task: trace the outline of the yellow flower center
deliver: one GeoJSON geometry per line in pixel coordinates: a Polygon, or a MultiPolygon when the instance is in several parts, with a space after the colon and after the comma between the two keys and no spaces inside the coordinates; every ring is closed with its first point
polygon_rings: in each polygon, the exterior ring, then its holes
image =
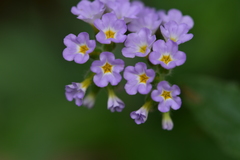
{"type": "Polygon", "coordinates": [[[89,49],[87,45],[81,45],[79,48],[79,52],[85,54],[86,54],[86,53],[89,49]]]}
{"type": "Polygon", "coordinates": [[[170,55],[163,55],[160,59],[160,61],[165,62],[163,63],[167,64],[172,61],[172,59],[170,55]]]}
{"type": "Polygon", "coordinates": [[[110,30],[105,31],[105,34],[107,39],[111,38],[115,38],[115,36],[116,32],[113,31],[109,29],[110,30]]]}
{"type": "Polygon", "coordinates": [[[147,45],[143,45],[139,47],[139,52],[144,53],[145,53],[147,49],[147,45]]]}
{"type": "Polygon", "coordinates": [[[102,67],[104,74],[107,73],[111,73],[112,72],[112,68],[113,66],[107,62],[106,61],[105,65],[102,66],[102,67]]]}
{"type": "Polygon", "coordinates": [[[161,95],[165,100],[173,98],[171,96],[171,92],[163,90],[162,94],[161,95]]]}
{"type": "Polygon", "coordinates": [[[170,40],[171,40],[175,42],[177,41],[177,38],[176,37],[172,37],[171,35],[170,40]]]}
{"type": "Polygon", "coordinates": [[[139,79],[140,83],[146,83],[149,78],[145,73],[140,75],[139,74],[139,79]]]}

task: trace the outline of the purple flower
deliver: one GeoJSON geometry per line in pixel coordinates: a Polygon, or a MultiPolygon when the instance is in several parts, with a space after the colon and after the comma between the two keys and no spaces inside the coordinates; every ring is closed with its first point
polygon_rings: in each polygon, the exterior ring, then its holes
{"type": "Polygon", "coordinates": [[[155,65],[158,64],[159,64],[166,69],[171,69],[175,67],[176,66],[182,65],[186,60],[186,55],[184,52],[180,51],[178,51],[178,45],[174,42],[170,40],[168,40],[165,44],[165,41],[161,40],[157,40],[153,45],[153,52],[150,53],[149,58],[150,62],[155,65]]]}
{"type": "Polygon", "coordinates": [[[152,36],[150,30],[146,28],[142,28],[139,32],[136,33],[132,33],[128,34],[127,38],[125,42],[125,45],[126,47],[122,49],[122,54],[126,57],[133,58],[136,56],[140,57],[144,57],[148,55],[151,50],[152,45],[156,39],[156,36],[154,35],[152,36]]]}
{"type": "Polygon", "coordinates": [[[67,48],[65,48],[63,52],[63,56],[65,60],[70,61],[74,60],[77,63],[82,64],[89,60],[89,53],[90,53],[95,49],[96,45],[96,44],[95,40],[89,40],[89,36],[88,33],[84,32],[81,32],[77,37],[73,34],[71,34],[67,35],[64,39],[64,44],[65,44],[67,48]]]}
{"type": "Polygon", "coordinates": [[[72,82],[72,84],[68,85],[65,86],[65,92],[66,90],[65,94],[68,101],[73,101],[71,100],[75,99],[75,103],[77,106],[81,106],[82,104],[82,100],[85,94],[85,92],[87,88],[81,83],[72,82]]]}
{"type": "Polygon", "coordinates": [[[152,69],[147,69],[147,68],[146,64],[142,62],[137,62],[139,63],[136,63],[135,67],[131,66],[126,67],[124,71],[124,77],[127,81],[125,88],[126,92],[130,95],[133,95],[137,93],[138,92],[142,94],[147,94],[151,91],[152,87],[152,86],[150,83],[154,80],[155,76],[155,71],[152,69]]]}
{"type": "Polygon", "coordinates": [[[148,109],[147,108],[143,106],[143,108],[142,106],[139,110],[131,112],[130,115],[131,118],[134,119],[136,124],[140,124],[145,123],[146,119],[147,121],[148,113],[148,109]]]}
{"type": "Polygon", "coordinates": [[[163,23],[166,23],[172,20],[176,22],[178,24],[184,23],[187,24],[189,29],[191,29],[192,28],[194,24],[193,19],[189,16],[188,15],[184,16],[182,15],[181,11],[180,11],[176,9],[170,9],[167,14],[167,16],[164,11],[160,11],[159,14],[160,17],[163,21],[163,23]]]}
{"type": "Polygon", "coordinates": [[[133,20],[133,19],[137,19],[137,14],[139,13],[140,7],[138,4],[139,3],[131,3],[128,1],[123,2],[121,1],[117,1],[115,2],[110,2],[109,1],[108,6],[112,12],[112,13],[116,13],[114,14],[116,15],[118,19],[122,19],[123,20],[127,23],[133,20]]]}
{"type": "Polygon", "coordinates": [[[138,14],[138,18],[131,21],[128,25],[128,30],[132,32],[137,32],[143,28],[147,28],[151,30],[152,32],[152,34],[154,34],[160,25],[162,21],[159,17],[155,10],[151,8],[146,7],[138,14]]]}
{"type": "Polygon", "coordinates": [[[159,102],[158,109],[159,111],[164,112],[168,112],[170,111],[170,107],[175,110],[179,109],[181,106],[181,102],[182,104],[180,97],[176,96],[180,94],[180,88],[176,85],[170,86],[167,81],[162,81],[158,83],[157,90],[153,90],[151,94],[151,97],[154,101],[159,102]]]}
{"type": "Polygon", "coordinates": [[[121,112],[122,110],[125,106],[124,102],[120,99],[114,94],[113,95],[109,95],[108,100],[108,109],[112,112],[116,112],[114,111],[118,112],[121,112]]]}
{"type": "Polygon", "coordinates": [[[174,21],[170,21],[166,23],[165,22],[164,26],[160,26],[160,29],[163,35],[166,40],[170,40],[169,39],[177,43],[178,44],[179,44],[183,43],[192,39],[193,35],[194,34],[188,34],[186,33],[190,30],[189,29],[188,25],[184,23],[178,24],[174,21]]]}
{"type": "Polygon", "coordinates": [[[116,85],[120,82],[122,78],[120,74],[120,73],[124,68],[124,61],[120,59],[115,59],[114,54],[110,52],[102,52],[100,55],[100,60],[97,60],[92,63],[91,68],[90,68],[92,72],[96,73],[93,80],[95,84],[99,87],[106,87],[110,81],[111,85],[116,85]]]}
{"type": "Polygon", "coordinates": [[[72,7],[71,11],[73,14],[78,16],[77,18],[82,20],[88,23],[93,24],[94,20],[101,18],[101,17],[105,10],[105,5],[99,1],[97,0],[91,2],[87,0],[81,0],[77,5],[77,7],[72,7]]]}
{"type": "Polygon", "coordinates": [[[99,32],[96,36],[97,41],[104,44],[109,44],[112,42],[118,43],[122,43],[125,41],[126,37],[127,36],[123,34],[127,31],[127,27],[124,21],[125,20],[121,20],[117,19],[116,15],[112,13],[107,13],[103,15],[101,21],[100,19],[96,19],[94,22],[95,27],[99,30],[99,32]]]}
{"type": "Polygon", "coordinates": [[[163,112],[162,124],[162,128],[166,130],[172,130],[173,126],[173,124],[172,120],[170,116],[170,113],[168,112],[164,113],[163,112]]]}

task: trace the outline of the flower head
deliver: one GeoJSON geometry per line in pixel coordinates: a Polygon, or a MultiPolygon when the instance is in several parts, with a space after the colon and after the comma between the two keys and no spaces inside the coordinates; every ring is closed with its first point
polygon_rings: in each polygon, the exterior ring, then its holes
{"type": "Polygon", "coordinates": [[[151,83],[155,77],[155,71],[152,69],[147,69],[147,68],[146,64],[142,62],[138,62],[135,66],[129,66],[125,68],[124,73],[124,77],[127,81],[126,86],[125,84],[125,89],[128,94],[133,95],[137,93],[138,92],[142,94],[147,94],[151,91],[152,87],[151,83]]]}
{"type": "Polygon", "coordinates": [[[178,51],[178,47],[177,43],[173,42],[174,41],[168,40],[165,44],[165,41],[161,40],[157,40],[153,45],[153,52],[150,53],[149,58],[150,62],[153,64],[159,64],[166,69],[171,69],[175,67],[176,66],[182,65],[186,60],[186,55],[184,52],[180,51],[178,51]]]}
{"type": "Polygon", "coordinates": [[[75,99],[75,103],[77,106],[81,106],[82,104],[82,100],[85,94],[86,88],[86,86],[82,85],[82,83],[71,82],[73,83],[69,85],[66,85],[65,90],[66,91],[65,94],[68,101],[73,101],[71,100],[75,99]]]}
{"type": "Polygon", "coordinates": [[[122,77],[120,74],[120,73],[124,68],[124,61],[120,59],[115,59],[115,57],[113,53],[109,52],[102,52],[100,55],[100,60],[97,60],[92,63],[91,68],[90,68],[92,72],[96,73],[96,74],[93,79],[94,83],[99,87],[105,87],[109,84],[107,83],[111,83],[111,85],[116,85],[121,81],[122,77]]]}
{"type": "Polygon", "coordinates": [[[172,130],[173,126],[173,124],[172,120],[170,116],[170,113],[168,112],[164,113],[163,112],[162,124],[162,128],[166,130],[172,130]]]}
{"type": "Polygon", "coordinates": [[[181,102],[182,104],[180,97],[177,96],[180,94],[180,88],[176,85],[170,86],[167,81],[160,81],[157,86],[157,90],[153,90],[151,94],[152,99],[157,102],[159,102],[158,109],[159,111],[164,112],[169,112],[171,108],[175,110],[179,109],[181,106],[181,102]]]}
{"type": "Polygon", "coordinates": [[[140,57],[144,57],[148,55],[151,50],[152,45],[155,40],[156,40],[156,36],[155,35],[151,35],[151,31],[150,30],[146,28],[142,28],[139,32],[136,33],[132,33],[128,34],[127,38],[125,42],[125,45],[126,47],[122,49],[122,54],[126,57],[133,58],[136,56],[140,57]]]}
{"type": "Polygon", "coordinates": [[[160,17],[163,21],[163,23],[166,23],[172,20],[176,22],[178,24],[184,23],[187,24],[189,29],[191,29],[192,28],[194,24],[193,19],[189,16],[188,15],[184,16],[182,15],[181,11],[180,11],[176,9],[170,9],[167,14],[163,11],[160,11],[159,14],[160,17]]]}
{"type": "Polygon", "coordinates": [[[99,1],[97,0],[91,2],[87,0],[83,0],[79,2],[76,7],[72,7],[71,11],[73,14],[78,16],[77,18],[82,20],[88,23],[93,24],[94,20],[100,18],[102,18],[101,17],[105,10],[105,5],[99,1]]]}
{"type": "Polygon", "coordinates": [[[178,44],[179,44],[183,43],[192,39],[193,35],[194,34],[187,34],[189,30],[189,29],[188,25],[184,23],[178,24],[174,21],[170,21],[166,23],[165,22],[164,26],[160,26],[161,33],[162,33],[166,40],[170,40],[169,39],[177,43],[178,44]]]}
{"type": "Polygon", "coordinates": [[[74,34],[70,34],[65,37],[64,39],[64,43],[66,46],[66,47],[63,52],[63,56],[65,60],[70,61],[74,60],[76,63],[80,63],[81,64],[86,62],[89,58],[89,53],[90,53],[95,49],[96,45],[96,44],[95,40],[89,40],[89,34],[85,32],[83,32],[76,36],[74,34]]]}
{"type": "Polygon", "coordinates": [[[97,41],[104,44],[109,44],[112,42],[118,43],[122,43],[125,41],[126,37],[127,36],[123,34],[127,31],[127,28],[126,23],[122,20],[118,19],[114,13],[107,13],[102,16],[102,19],[96,19],[94,22],[95,27],[99,30],[99,32],[96,36],[97,41]]]}

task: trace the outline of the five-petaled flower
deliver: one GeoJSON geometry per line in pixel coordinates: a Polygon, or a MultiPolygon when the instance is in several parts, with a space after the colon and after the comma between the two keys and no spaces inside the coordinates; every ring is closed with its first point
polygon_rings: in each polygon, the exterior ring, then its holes
{"type": "Polygon", "coordinates": [[[151,50],[152,45],[156,39],[156,36],[151,34],[151,32],[149,29],[145,28],[144,28],[139,31],[140,32],[134,33],[132,33],[128,34],[127,38],[125,42],[125,48],[122,49],[122,54],[126,57],[130,58],[134,58],[136,56],[140,57],[144,57],[148,55],[151,50]]]}
{"type": "Polygon", "coordinates": [[[178,45],[174,42],[170,40],[169,40],[166,42],[162,40],[157,40],[153,45],[153,52],[150,53],[149,58],[150,62],[155,65],[159,64],[166,69],[171,69],[175,67],[176,66],[182,65],[186,60],[186,55],[184,52],[180,51],[178,51],[178,45]]]}
{"type": "Polygon", "coordinates": [[[120,74],[120,73],[124,68],[124,61],[120,59],[115,59],[115,57],[113,53],[109,52],[102,52],[100,55],[100,60],[97,60],[92,63],[91,68],[90,68],[92,72],[96,73],[96,74],[93,79],[94,83],[99,87],[105,87],[109,84],[107,83],[111,83],[111,85],[116,85],[121,81],[122,77],[120,74]]]}
{"type": "Polygon", "coordinates": [[[92,25],[93,25],[94,20],[101,18],[101,17],[104,12],[106,8],[104,4],[97,0],[92,2],[91,2],[87,0],[83,0],[79,2],[76,7],[72,7],[71,11],[73,14],[78,16],[77,18],[82,20],[92,25]]]}
{"type": "Polygon", "coordinates": [[[188,25],[184,23],[178,24],[174,21],[170,21],[166,23],[162,26],[160,26],[160,28],[161,32],[166,40],[171,40],[177,43],[178,45],[187,41],[191,40],[193,36],[193,34],[187,34],[189,30],[189,29],[188,25]]]}
{"type": "Polygon", "coordinates": [[[181,12],[182,11],[180,11],[176,9],[170,9],[167,14],[163,11],[161,11],[159,12],[159,16],[163,21],[163,23],[166,23],[172,20],[173,21],[174,21],[178,24],[184,23],[187,24],[189,29],[191,29],[192,28],[194,24],[193,19],[189,16],[187,15],[183,16],[181,12]]]}
{"type": "Polygon", "coordinates": [[[103,44],[110,44],[111,42],[120,43],[124,42],[126,38],[126,35],[123,34],[127,31],[127,27],[125,21],[123,20],[118,19],[114,13],[107,13],[102,16],[102,19],[96,19],[94,22],[95,27],[99,30],[99,32],[96,36],[97,41],[103,44]]]}
{"type": "Polygon", "coordinates": [[[124,73],[124,77],[127,81],[126,86],[125,84],[125,89],[128,94],[133,95],[137,93],[138,92],[142,94],[147,94],[151,91],[152,87],[151,82],[154,80],[155,76],[155,71],[152,69],[147,69],[147,68],[146,64],[142,62],[138,62],[135,66],[129,66],[125,68],[124,73]]]}
{"type": "Polygon", "coordinates": [[[96,46],[96,44],[95,40],[89,40],[89,35],[87,32],[83,32],[76,36],[74,34],[70,34],[65,37],[64,40],[64,44],[68,47],[63,50],[63,56],[65,60],[70,61],[74,60],[77,63],[82,64],[88,61],[89,57],[89,53],[93,52],[96,46]]]}
{"type": "Polygon", "coordinates": [[[175,110],[179,109],[181,106],[181,102],[182,104],[180,97],[177,96],[180,94],[180,88],[176,85],[170,86],[167,81],[160,81],[157,86],[157,90],[153,90],[151,94],[152,99],[157,102],[159,102],[158,106],[158,110],[162,112],[169,112],[171,108],[175,110]]]}

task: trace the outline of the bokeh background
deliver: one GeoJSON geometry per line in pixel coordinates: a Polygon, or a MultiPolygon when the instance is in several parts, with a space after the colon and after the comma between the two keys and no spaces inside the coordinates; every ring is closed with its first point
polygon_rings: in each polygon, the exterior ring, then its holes
{"type": "MultiPolygon", "coordinates": [[[[180,46],[180,50],[187,54],[187,61],[183,66],[177,67],[168,79],[172,83],[181,85],[183,104],[180,110],[172,112],[172,118],[174,122],[174,128],[171,132],[163,130],[161,126],[161,114],[157,111],[150,113],[146,124],[136,125],[128,114],[142,106],[144,97],[140,95],[128,96],[123,89],[118,90],[118,96],[125,101],[126,107],[122,113],[112,113],[106,109],[107,95],[106,91],[102,90],[97,98],[96,105],[90,110],[84,107],[77,107],[73,102],[69,102],[65,99],[64,92],[65,85],[82,80],[92,62],[81,65],[66,61],[62,58],[63,38],[70,33],[77,34],[84,31],[89,32],[93,37],[93,31],[89,25],[77,19],[70,11],[71,7],[77,4],[79,0],[47,0],[17,1],[1,0],[0,5],[0,129],[0,160],[124,160],[136,159],[141,160],[149,159],[154,160],[184,160],[188,159],[201,160],[217,159],[222,160],[235,160],[240,159],[240,96],[239,85],[240,77],[239,70],[240,4],[240,0],[203,0],[199,1],[187,0],[174,0],[168,1],[144,0],[146,5],[160,9],[168,10],[174,8],[181,10],[184,15],[189,15],[194,19],[195,25],[190,32],[194,34],[194,38],[180,46]]],[[[116,52],[117,57],[122,58],[121,52],[116,52]]],[[[132,60],[127,63],[133,64],[132,60]]]]}

